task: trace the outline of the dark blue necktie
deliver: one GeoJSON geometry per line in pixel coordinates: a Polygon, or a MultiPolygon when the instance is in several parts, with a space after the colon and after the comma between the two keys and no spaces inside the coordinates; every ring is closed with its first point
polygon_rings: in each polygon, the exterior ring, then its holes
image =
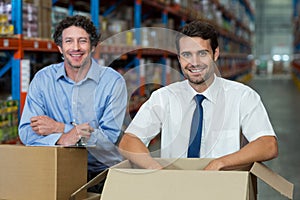
{"type": "Polygon", "coordinates": [[[200,156],[200,148],[202,132],[203,118],[203,108],[201,104],[202,102],[205,98],[205,96],[198,94],[195,96],[196,104],[196,108],[194,112],[191,127],[191,129],[189,142],[188,155],[189,158],[199,158],[200,156]]]}

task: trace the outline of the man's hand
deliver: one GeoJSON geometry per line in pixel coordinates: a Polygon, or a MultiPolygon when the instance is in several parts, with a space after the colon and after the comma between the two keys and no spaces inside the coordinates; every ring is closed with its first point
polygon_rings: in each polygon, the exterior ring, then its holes
{"type": "Polygon", "coordinates": [[[251,165],[252,163],[257,162],[262,162],[270,160],[276,158],[278,155],[278,149],[277,138],[273,136],[263,136],[251,142],[246,145],[241,149],[238,151],[231,154],[225,155],[221,157],[215,159],[210,162],[205,168],[205,170],[234,170],[243,168],[251,165]]]}
{"type": "Polygon", "coordinates": [[[64,132],[64,123],[58,122],[49,117],[44,115],[45,116],[37,116],[33,117],[29,120],[31,120],[30,126],[31,126],[33,131],[38,134],[41,135],[48,135],[54,133],[60,133],[64,132]]]}
{"type": "Polygon", "coordinates": [[[84,123],[82,124],[74,125],[74,129],[73,127],[69,132],[62,134],[58,141],[57,140],[57,144],[62,145],[68,146],[73,145],[74,145],[83,137],[87,138],[88,139],[90,138],[91,134],[94,130],[88,123],[84,123]]]}
{"type": "Polygon", "coordinates": [[[204,169],[205,170],[221,170],[223,166],[222,162],[217,159],[215,159],[210,162],[209,163],[204,169]]]}
{"type": "Polygon", "coordinates": [[[88,139],[90,138],[91,134],[94,130],[93,127],[90,126],[89,123],[82,123],[84,124],[75,125],[75,127],[77,134],[80,138],[84,137],[88,139]]]}

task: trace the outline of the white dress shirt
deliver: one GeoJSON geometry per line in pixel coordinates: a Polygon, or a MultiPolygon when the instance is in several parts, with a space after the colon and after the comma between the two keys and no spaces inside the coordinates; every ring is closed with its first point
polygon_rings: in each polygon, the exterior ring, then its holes
{"type": "MultiPolygon", "coordinates": [[[[275,137],[275,134],[264,106],[258,94],[251,88],[243,84],[233,81],[228,80],[215,76],[215,80],[212,84],[206,91],[202,93],[206,98],[202,103],[204,113],[203,120],[202,140],[200,151],[200,157],[215,158],[235,152],[240,149],[240,130],[248,141],[252,141],[262,136],[270,135],[275,137]]],[[[125,132],[134,134],[142,140],[147,145],[155,136],[161,132],[161,158],[174,158],[187,157],[187,152],[189,141],[192,117],[196,106],[194,97],[197,93],[189,84],[187,80],[174,83],[153,92],[148,101],[144,103],[125,132]]]]}

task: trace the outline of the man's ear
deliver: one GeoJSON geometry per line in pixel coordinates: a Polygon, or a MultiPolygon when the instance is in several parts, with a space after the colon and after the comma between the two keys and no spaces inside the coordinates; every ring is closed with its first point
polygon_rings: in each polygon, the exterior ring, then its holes
{"type": "Polygon", "coordinates": [[[60,53],[63,54],[62,48],[59,46],[57,46],[59,50],[60,53]]]}
{"type": "Polygon", "coordinates": [[[219,56],[219,52],[220,54],[219,49],[219,48],[218,46],[215,50],[214,57],[214,61],[218,61],[217,60],[219,56]]]}

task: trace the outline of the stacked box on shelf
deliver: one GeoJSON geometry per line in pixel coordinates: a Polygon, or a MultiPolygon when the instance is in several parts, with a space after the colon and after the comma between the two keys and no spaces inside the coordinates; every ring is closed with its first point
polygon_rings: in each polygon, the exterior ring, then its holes
{"type": "Polygon", "coordinates": [[[34,4],[37,8],[38,10],[37,14],[38,18],[38,36],[42,38],[51,38],[52,23],[51,19],[52,11],[52,0],[41,0],[43,1],[38,0],[34,0],[34,4]]]}
{"type": "Polygon", "coordinates": [[[166,49],[168,46],[167,42],[168,36],[166,35],[167,31],[166,28],[167,28],[164,24],[154,20],[153,20],[149,23],[143,23],[142,27],[144,27],[141,32],[141,46],[146,47],[162,49],[166,49]]]}
{"type": "MultiPolygon", "coordinates": [[[[38,21],[38,8],[30,1],[25,1],[23,2],[22,11],[22,21],[23,19],[22,26],[23,27],[22,34],[26,37],[37,37],[39,36],[38,29],[39,22],[38,21]]],[[[5,4],[5,8],[7,15],[9,23],[11,23],[12,6],[10,2],[6,3],[5,4]]]]}
{"type": "Polygon", "coordinates": [[[18,101],[14,100],[9,100],[7,101],[0,101],[0,143],[5,143],[12,140],[16,140],[18,136],[18,101]]]}
{"type": "Polygon", "coordinates": [[[51,19],[50,22],[51,20],[50,36],[51,37],[54,32],[55,29],[59,22],[63,19],[68,16],[68,10],[65,8],[54,6],[52,9],[51,16],[50,14],[51,19]]]}
{"type": "Polygon", "coordinates": [[[113,20],[109,20],[108,25],[107,34],[109,37],[105,39],[112,40],[108,43],[112,43],[110,44],[115,45],[117,44],[121,46],[127,45],[126,44],[127,40],[126,39],[126,34],[119,34],[122,32],[128,30],[128,24],[126,20],[118,19],[111,19],[113,20]]]}
{"type": "Polygon", "coordinates": [[[111,16],[105,16],[108,18],[112,18],[114,19],[103,20],[104,26],[102,26],[102,32],[103,38],[104,40],[108,39],[108,43],[112,43],[110,44],[115,45],[117,44],[121,46],[131,46],[136,44],[136,42],[133,37],[134,31],[129,29],[133,28],[133,11],[132,7],[128,6],[123,6],[117,8],[116,12],[111,14],[111,16]],[[125,32],[121,34],[120,35],[121,32],[125,32]]]}
{"type": "Polygon", "coordinates": [[[0,35],[5,35],[3,36],[9,35],[13,35],[14,33],[14,27],[11,23],[9,10],[8,12],[7,7],[7,3],[4,1],[0,1],[0,35]]]}
{"type": "Polygon", "coordinates": [[[23,22],[23,35],[27,37],[39,37],[38,28],[38,23],[39,25],[40,21],[38,21],[38,9],[34,4],[30,3],[24,3],[23,6],[22,10],[23,12],[22,16],[23,22]]]}
{"type": "Polygon", "coordinates": [[[228,11],[229,9],[231,13],[233,13],[238,20],[242,20],[242,13],[246,11],[241,10],[245,7],[240,4],[240,0],[231,0],[228,5],[227,8],[228,11]]]}

